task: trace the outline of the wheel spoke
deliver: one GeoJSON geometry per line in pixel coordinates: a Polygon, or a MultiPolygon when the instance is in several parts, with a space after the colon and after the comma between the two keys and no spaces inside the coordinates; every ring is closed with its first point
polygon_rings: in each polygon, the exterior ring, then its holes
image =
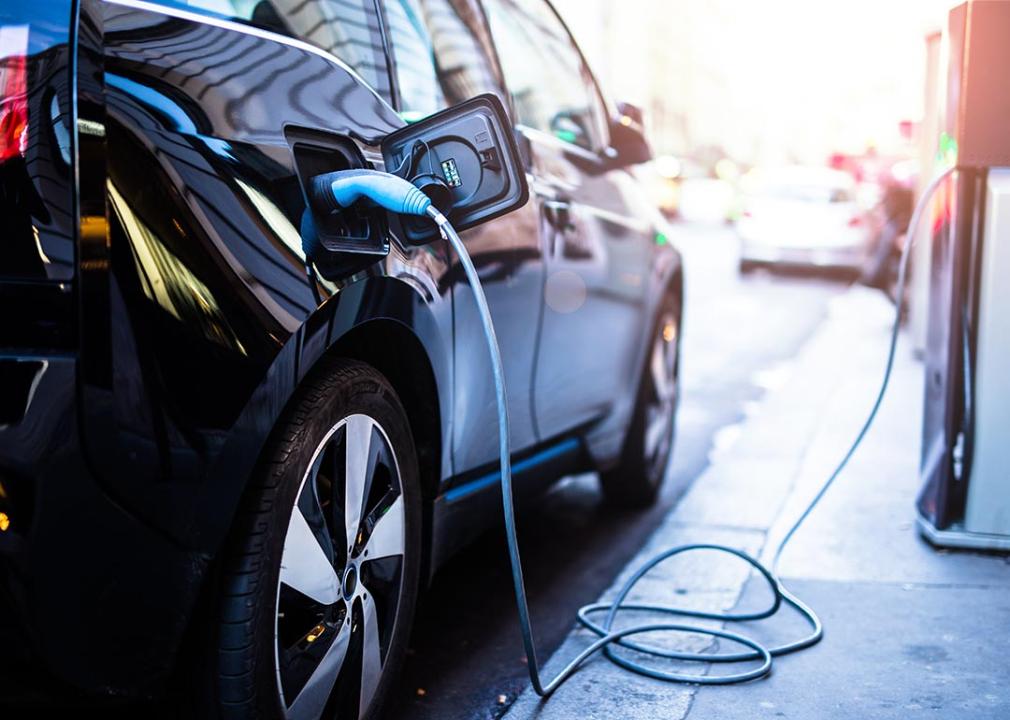
{"type": "Polygon", "coordinates": [[[392,504],[387,510],[377,521],[365,545],[363,557],[370,560],[404,554],[404,507],[402,494],[392,504]]]}
{"type": "Polygon", "coordinates": [[[362,669],[359,710],[359,719],[365,716],[372,699],[376,691],[382,670],[382,662],[380,648],[380,638],[376,606],[370,593],[363,593],[362,598],[363,630],[362,647],[362,669]]]}
{"type": "Polygon", "coordinates": [[[317,720],[322,714],[339,674],[345,658],[351,633],[347,624],[341,624],[338,633],[301,691],[287,709],[286,717],[291,720],[317,720]]]}
{"type": "Polygon", "coordinates": [[[667,366],[663,340],[659,340],[653,349],[650,364],[651,378],[656,397],[660,401],[666,400],[672,392],[672,385],[667,366]]]}
{"type": "Polygon", "coordinates": [[[666,399],[675,404],[678,390],[677,375],[677,356],[678,350],[676,345],[671,343],[665,349],[665,362],[668,369],[668,375],[667,373],[669,391],[666,399]]]}
{"type": "Polygon", "coordinates": [[[334,549],[334,557],[339,558],[341,562],[348,556],[347,535],[344,519],[344,479],[346,472],[346,427],[336,434],[327,452],[329,456],[324,466],[326,469],[325,476],[331,479],[327,496],[326,517],[334,549]]]}
{"type": "Polygon", "coordinates": [[[668,424],[665,415],[663,406],[649,407],[646,427],[645,442],[645,454],[646,458],[651,459],[654,457],[668,424]]]}
{"type": "Polygon", "coordinates": [[[340,596],[340,582],[329,558],[317,539],[301,511],[297,507],[292,514],[286,536],[281,563],[280,578],[281,582],[322,604],[329,605],[337,602],[340,596]]]}
{"type": "Polygon", "coordinates": [[[328,485],[329,481],[322,470],[330,462],[331,448],[319,453],[307,476],[299,495],[296,506],[303,516],[317,542],[322,548],[332,565],[335,558],[333,542],[320,495],[320,484],[328,485]]]}
{"type": "Polygon", "coordinates": [[[372,420],[365,415],[352,415],[347,419],[346,430],[346,447],[344,513],[348,553],[354,547],[361,520],[365,510],[364,505],[368,497],[373,456],[372,443],[374,433],[372,420]]]}

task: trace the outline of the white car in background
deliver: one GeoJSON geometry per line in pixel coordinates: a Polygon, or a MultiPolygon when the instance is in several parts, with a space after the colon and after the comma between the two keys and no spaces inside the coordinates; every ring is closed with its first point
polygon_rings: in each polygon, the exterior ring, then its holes
{"type": "Polygon", "coordinates": [[[864,226],[864,214],[856,199],[855,181],[849,174],[828,168],[812,167],[787,167],[773,170],[754,170],[744,178],[742,213],[736,224],[740,245],[740,268],[742,273],[763,266],[783,266],[858,270],[863,266],[868,250],[867,233],[864,226]]]}

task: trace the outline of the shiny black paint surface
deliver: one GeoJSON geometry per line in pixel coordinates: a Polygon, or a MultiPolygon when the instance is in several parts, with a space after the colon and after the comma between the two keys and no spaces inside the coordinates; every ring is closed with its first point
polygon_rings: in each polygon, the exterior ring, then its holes
{"type": "MultiPolygon", "coordinates": [[[[72,3],[67,0],[40,4],[19,0],[0,5],[0,25],[26,34],[27,75],[28,142],[24,157],[12,157],[0,163],[0,348],[26,353],[69,350],[75,345],[76,319],[73,293],[75,220],[70,121],[72,96],[69,41],[72,24],[72,3]]],[[[17,60],[8,57],[1,61],[5,66],[17,60]]]]}
{"type": "MultiPolygon", "coordinates": [[[[295,127],[374,141],[400,123],[380,100],[338,64],[306,49],[190,19],[107,3],[103,18],[107,188],[110,246],[110,283],[107,307],[91,305],[84,312],[110,316],[108,385],[96,382],[89,388],[107,402],[87,402],[86,409],[103,409],[85,428],[94,461],[115,496],[188,546],[215,548],[228,524],[214,522],[215,507],[233,507],[261,444],[296,382],[293,371],[267,377],[275,362],[291,364],[299,353],[302,326],[316,310],[316,296],[307,277],[300,229],[305,203],[285,129],[295,127]],[[221,464],[228,465],[235,484],[220,480],[221,464]],[[291,344],[290,361],[281,350],[291,344]]],[[[352,308],[341,293],[323,312],[364,316],[369,309],[352,308]]],[[[316,288],[322,297],[333,295],[339,286],[316,288]]]]}
{"type": "Polygon", "coordinates": [[[10,280],[39,281],[67,281],[73,277],[75,224],[73,218],[73,184],[70,139],[71,92],[68,43],[72,21],[72,3],[68,0],[41,3],[13,0],[0,7],[0,26],[27,27],[28,77],[28,146],[24,157],[0,162],[0,210],[3,220],[3,237],[0,243],[0,284],[10,280]]]}
{"type": "MultiPolygon", "coordinates": [[[[0,538],[0,554],[35,650],[64,681],[102,694],[154,694],[166,687],[212,566],[262,449],[302,380],[326,351],[362,358],[390,376],[407,408],[422,465],[431,569],[492,518],[496,485],[458,499],[447,492],[487,473],[496,459],[494,399],[474,301],[458,264],[442,242],[414,249],[387,235],[388,256],[326,256],[327,271],[311,279],[305,266],[311,231],[294,144],[306,138],[333,140],[332,168],[380,161],[377,144],[402,122],[390,106],[338,61],[303,44],[256,29],[147,4],[81,0],[74,82],[77,86],[77,207],[68,209],[69,263],[36,292],[60,292],[63,323],[26,316],[23,333],[36,339],[57,333],[42,353],[2,339],[2,349],[19,361],[47,362],[23,419],[0,427],[0,481],[18,490],[22,510],[14,531],[0,538]],[[82,599],[68,624],[48,624],[66,597],[82,599]]],[[[662,289],[679,278],[679,256],[652,243],[651,212],[628,171],[587,172],[558,141],[530,136],[528,177],[536,195],[524,208],[463,234],[488,294],[505,361],[516,456],[528,457],[570,438],[567,451],[525,478],[530,489],[576,465],[611,463],[620,451],[654,308],[662,289]],[[553,204],[569,204],[572,227],[558,228],[553,204]],[[566,305],[572,292],[585,295],[580,304],[566,305]]],[[[387,232],[383,216],[366,217],[372,232],[387,232]]],[[[68,62],[70,42],[53,50],[68,62]]],[[[14,286],[0,281],[0,300],[14,286]]]]}

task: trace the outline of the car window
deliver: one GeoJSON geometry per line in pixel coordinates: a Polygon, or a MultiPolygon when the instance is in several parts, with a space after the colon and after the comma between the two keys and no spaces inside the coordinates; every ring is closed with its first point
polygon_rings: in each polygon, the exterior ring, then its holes
{"type": "Polygon", "coordinates": [[[385,17],[392,53],[401,114],[408,121],[415,120],[479,94],[490,92],[502,96],[501,83],[493,59],[494,55],[479,9],[474,0],[384,0],[385,17]]]}
{"type": "Polygon", "coordinates": [[[604,146],[604,130],[605,114],[590,73],[563,25],[548,5],[541,0],[484,0],[507,87],[512,95],[518,122],[588,149],[599,150],[604,146]]]}
{"type": "Polygon", "coordinates": [[[373,0],[159,0],[162,5],[181,6],[245,23],[305,41],[335,56],[352,68],[387,101],[392,101],[387,65],[378,14],[373,0]]]}

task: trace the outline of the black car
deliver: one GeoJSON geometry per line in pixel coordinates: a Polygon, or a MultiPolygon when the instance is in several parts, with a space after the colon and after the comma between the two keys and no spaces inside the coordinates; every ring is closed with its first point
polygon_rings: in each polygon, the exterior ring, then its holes
{"type": "Polygon", "coordinates": [[[682,265],[632,167],[648,157],[638,112],[606,101],[564,25],[546,0],[3,0],[0,10],[0,673],[5,700],[174,697],[189,705],[192,717],[375,717],[404,653],[417,593],[452,552],[492,524],[500,512],[494,391],[472,291],[446,242],[405,243],[403,224],[371,206],[322,215],[306,201],[310,178],[339,169],[383,167],[382,140],[391,133],[479,94],[499,97],[511,115],[531,197],[522,207],[463,233],[488,297],[506,364],[517,489],[529,498],[564,473],[598,469],[609,501],[639,507],[654,500],[671,452],[677,394],[682,265]]]}

